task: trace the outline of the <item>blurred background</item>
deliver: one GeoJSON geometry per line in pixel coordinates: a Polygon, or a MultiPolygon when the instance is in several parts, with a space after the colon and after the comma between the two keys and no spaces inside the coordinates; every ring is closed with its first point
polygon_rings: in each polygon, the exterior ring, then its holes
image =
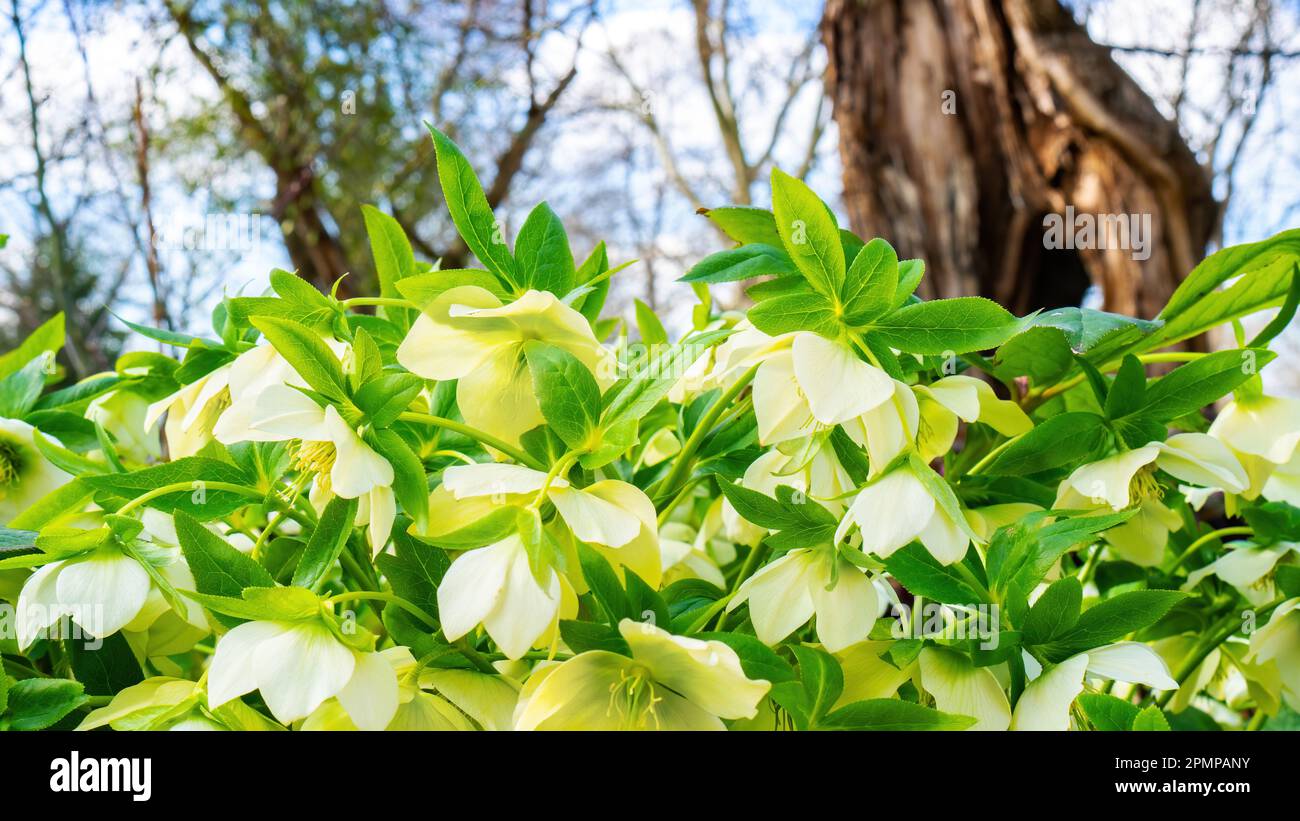
{"type": "MultiPolygon", "coordinates": [[[[774,165],[806,179],[856,233],[890,239],[902,256],[927,260],[927,297],[982,293],[1016,312],[1081,303],[1150,318],[1196,262],[1223,244],[1257,240],[1296,225],[1300,202],[1300,137],[1291,122],[1300,111],[1300,0],[566,0],[251,0],[247,2],[0,0],[0,236],[0,351],[58,310],[69,317],[68,369],[78,378],[108,368],[129,340],[113,314],[165,328],[202,332],[222,293],[260,293],[272,266],[295,270],[325,290],[347,272],[341,288],[348,295],[376,291],[360,205],[373,204],[400,220],[420,257],[453,268],[471,263],[443,208],[424,120],[447,130],[474,164],[508,232],[543,198],[564,218],[579,259],[603,238],[613,261],[641,261],[619,277],[606,312],[628,311],[635,297],[655,307],[677,330],[688,324],[692,292],[674,281],[698,259],[727,245],[696,210],[731,203],[768,204],[768,175],[774,165]],[[1044,217],[1078,213],[1129,215],[1147,228],[1141,247],[1063,248],[1045,240],[1044,217]]],[[[1274,388],[1297,394],[1295,356],[1282,356],[1274,388]]],[[[723,304],[744,304],[740,287],[718,293],[723,304]]]]}

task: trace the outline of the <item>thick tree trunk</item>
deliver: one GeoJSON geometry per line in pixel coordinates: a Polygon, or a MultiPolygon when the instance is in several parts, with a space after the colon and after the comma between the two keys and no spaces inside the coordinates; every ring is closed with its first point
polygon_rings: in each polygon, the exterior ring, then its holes
{"type": "Polygon", "coordinates": [[[986,295],[1021,313],[1037,308],[1078,304],[1090,283],[1100,287],[1108,310],[1148,317],[1157,314],[1178,282],[1204,254],[1217,211],[1209,179],[1171,122],[1056,0],[827,0],[822,30],[829,57],[827,84],[840,134],[845,205],[856,232],[889,239],[902,255],[926,260],[930,296],[986,295]],[[1075,215],[1136,215],[1136,226],[1149,232],[1128,237],[1127,248],[1104,247],[1100,237],[1122,239],[1103,227],[1089,248],[1051,248],[1044,217],[1067,214],[1069,205],[1075,215]],[[1147,243],[1146,253],[1133,247],[1139,238],[1147,243]]]}

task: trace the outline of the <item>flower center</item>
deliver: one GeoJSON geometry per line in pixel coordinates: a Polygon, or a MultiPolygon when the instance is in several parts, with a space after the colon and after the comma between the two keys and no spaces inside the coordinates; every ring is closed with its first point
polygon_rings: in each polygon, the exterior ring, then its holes
{"type": "Polygon", "coordinates": [[[28,463],[26,448],[6,434],[0,433],[0,487],[8,486],[16,483],[21,477],[28,463]]]}
{"type": "Polygon", "coordinates": [[[664,699],[655,695],[655,686],[647,668],[637,666],[620,671],[620,679],[609,686],[610,697],[607,715],[619,715],[621,729],[638,730],[650,729],[651,721],[657,730],[660,725],[655,706],[664,699]]]}
{"type": "Polygon", "coordinates": [[[323,491],[328,491],[330,487],[330,472],[335,462],[336,456],[336,449],[333,443],[328,441],[300,441],[296,453],[294,467],[300,471],[316,475],[318,487],[323,491]]]}
{"type": "Polygon", "coordinates": [[[1147,465],[1142,468],[1134,475],[1129,487],[1129,497],[1130,505],[1136,505],[1148,500],[1160,500],[1164,494],[1164,490],[1154,476],[1155,470],[1154,465],[1147,465]]]}

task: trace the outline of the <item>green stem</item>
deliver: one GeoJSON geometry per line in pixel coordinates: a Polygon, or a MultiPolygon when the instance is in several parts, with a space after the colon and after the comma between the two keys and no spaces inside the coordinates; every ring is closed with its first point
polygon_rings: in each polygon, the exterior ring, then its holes
{"type": "Polygon", "coordinates": [[[470,645],[466,637],[462,637],[453,643],[461,654],[477,668],[481,672],[491,675],[495,675],[497,671],[490,661],[481,654],[470,645]]]}
{"type": "Polygon", "coordinates": [[[755,364],[742,374],[731,387],[716,400],[697,425],[677,456],[670,472],[653,486],[649,494],[652,499],[662,498],[675,490],[693,466],[694,456],[721,416],[728,410],[735,399],[753,379],[759,366],[755,364]]]}
{"type": "Polygon", "coordinates": [[[177,492],[191,492],[201,489],[205,491],[225,491],[262,500],[266,494],[259,490],[231,483],[197,480],[169,484],[149,491],[132,499],[116,511],[119,515],[127,513],[157,498],[177,492]]]}
{"type": "Polygon", "coordinates": [[[1091,578],[1097,567],[1101,555],[1103,551],[1101,544],[1096,544],[1086,560],[1077,577],[1081,584],[1086,584],[1091,578]]]}
{"type": "Polygon", "coordinates": [[[457,432],[506,454],[520,463],[539,470],[545,467],[535,459],[517,447],[490,434],[456,421],[428,414],[408,411],[400,414],[399,421],[420,423],[457,432]]]}
{"type": "MultiPolygon", "coordinates": [[[[1205,355],[1198,352],[1165,352],[1163,353],[1143,354],[1136,357],[1144,364],[1178,362],[1191,362],[1205,355]]],[[[1065,381],[1046,388],[1035,395],[1031,391],[1030,399],[1036,400],[1035,405],[1058,394],[1063,393],[1083,382],[1086,378],[1086,374],[1079,374],[1065,381]]],[[[1111,362],[1099,369],[1102,373],[1116,370],[1119,366],[1120,362],[1111,362]]]]}
{"type": "Polygon", "coordinates": [[[705,477],[699,476],[692,478],[685,483],[679,493],[671,499],[657,517],[657,526],[662,528],[675,508],[683,501],[691,495],[695,488],[705,477]]]}
{"type": "Polygon", "coordinates": [[[1214,530],[1194,540],[1176,559],[1167,572],[1171,574],[1179,568],[1183,563],[1194,555],[1201,547],[1210,542],[1226,536],[1241,535],[1253,535],[1253,528],[1242,526],[1234,526],[1214,530]]]}
{"type": "MultiPolygon", "coordinates": [[[[743,582],[749,578],[757,567],[760,555],[767,553],[767,547],[765,543],[760,542],[760,544],[751,549],[746,557],[729,593],[723,601],[729,602],[737,593],[743,582]]],[[[725,630],[728,614],[724,608],[719,613],[715,631],[725,630]]]]}
{"type": "Polygon", "coordinates": [[[373,600],[380,601],[397,606],[411,614],[432,630],[438,630],[439,626],[437,622],[420,608],[407,600],[395,594],[375,591],[353,591],[339,594],[324,599],[325,602],[330,604],[356,600],[373,600]]]}
{"type": "Polygon", "coordinates": [[[580,451],[572,451],[559,458],[548,472],[541,486],[528,508],[534,511],[539,509],[546,499],[551,486],[557,478],[561,478],[580,456],[580,451]]]}
{"type": "Polygon", "coordinates": [[[1022,438],[1026,434],[1019,434],[998,445],[991,450],[966,472],[966,476],[976,475],[986,468],[1002,453],[1022,438]]]}
{"type": "Polygon", "coordinates": [[[419,306],[405,299],[380,297],[357,297],[344,300],[340,303],[345,310],[361,306],[372,306],[393,307],[420,310],[419,306]]]}

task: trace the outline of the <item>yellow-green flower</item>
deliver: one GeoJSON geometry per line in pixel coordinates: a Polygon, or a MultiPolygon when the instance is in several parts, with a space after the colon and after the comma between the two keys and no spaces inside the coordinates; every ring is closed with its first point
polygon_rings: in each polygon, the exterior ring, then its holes
{"type": "Polygon", "coordinates": [[[522,434],[544,422],[524,355],[525,343],[536,340],[564,349],[585,364],[603,389],[615,381],[613,358],[596,340],[585,317],[548,292],[530,291],[504,307],[491,292],[476,286],[457,286],[443,293],[421,314],[398,349],[397,360],[410,371],[428,379],[457,381],[457,404],[466,423],[517,445],[522,434]]]}
{"type": "MultiPolygon", "coordinates": [[[[72,477],[48,461],[36,447],[33,426],[19,420],[0,418],[0,523],[6,524],[29,508],[42,497],[70,481],[72,477]]],[[[57,443],[52,437],[46,437],[57,443]]]]}
{"type": "Polygon", "coordinates": [[[674,636],[653,625],[624,619],[618,627],[630,649],[631,657],[605,651],[587,651],[563,662],[536,668],[522,689],[515,715],[516,730],[724,730],[722,719],[742,719],[754,716],[771,683],[748,678],[742,669],[736,652],[721,642],[674,636]]]}

